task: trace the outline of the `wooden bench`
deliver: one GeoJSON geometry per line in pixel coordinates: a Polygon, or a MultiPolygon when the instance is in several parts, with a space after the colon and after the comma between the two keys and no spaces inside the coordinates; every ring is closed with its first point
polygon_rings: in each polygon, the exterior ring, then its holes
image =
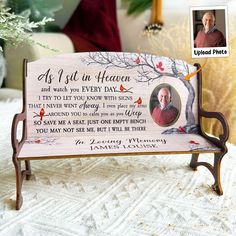
{"type": "Polygon", "coordinates": [[[220,166],[222,158],[227,151],[226,143],[229,131],[227,123],[221,113],[204,111],[201,106],[201,71],[193,75],[200,65],[192,66],[183,61],[169,58],[145,54],[129,53],[95,52],[93,53],[78,53],[61,55],[42,59],[28,63],[25,59],[24,67],[23,110],[21,114],[16,114],[13,121],[12,130],[13,161],[16,173],[16,209],[20,209],[23,201],[21,192],[23,179],[32,179],[30,160],[60,158],[125,155],[182,154],[192,154],[190,166],[194,171],[200,165],[207,167],[212,174],[215,180],[213,188],[219,195],[223,194],[220,179],[220,166]],[[223,134],[217,138],[208,136],[202,129],[202,117],[218,119],[222,125],[223,134]],[[199,153],[214,153],[214,165],[205,162],[198,162],[199,153]],[[19,142],[16,135],[18,123],[23,120],[23,133],[22,138],[19,142]],[[25,170],[21,169],[21,161],[25,161],[25,170]]]}

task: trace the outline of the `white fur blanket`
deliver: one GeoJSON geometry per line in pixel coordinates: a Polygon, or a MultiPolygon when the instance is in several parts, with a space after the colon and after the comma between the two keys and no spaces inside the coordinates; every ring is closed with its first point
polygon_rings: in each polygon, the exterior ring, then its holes
{"type": "MultiPolygon", "coordinates": [[[[24,203],[20,211],[14,210],[15,198],[15,174],[12,162],[12,150],[10,142],[11,123],[14,114],[21,111],[21,99],[0,102],[0,235],[7,235],[48,235],[52,236],[63,235],[69,236],[86,235],[126,235],[130,236],[143,235],[169,235],[189,235],[193,236],[206,235],[236,235],[236,161],[235,157],[236,148],[229,144],[229,152],[223,159],[221,172],[224,195],[220,197],[210,190],[209,185],[213,184],[213,179],[210,173],[205,167],[201,167],[195,172],[188,167],[190,160],[190,155],[142,156],[94,158],[35,161],[31,162],[33,172],[36,176],[36,181],[24,181],[23,186],[24,203]]],[[[213,155],[202,155],[202,159],[210,159],[213,155]]]]}

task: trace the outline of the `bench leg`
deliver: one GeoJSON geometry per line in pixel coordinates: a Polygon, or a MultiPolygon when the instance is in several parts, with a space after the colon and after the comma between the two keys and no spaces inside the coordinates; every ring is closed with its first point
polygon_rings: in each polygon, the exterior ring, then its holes
{"type": "Polygon", "coordinates": [[[223,192],[220,179],[220,169],[221,161],[225,153],[226,152],[223,152],[219,153],[215,153],[214,156],[214,164],[213,166],[210,164],[206,162],[198,162],[198,160],[199,154],[192,154],[192,158],[190,163],[190,167],[194,170],[196,170],[198,166],[202,165],[203,166],[207,167],[212,174],[214,178],[215,181],[213,185],[212,184],[212,189],[219,195],[223,195],[223,192]]]}
{"type": "Polygon", "coordinates": [[[31,169],[30,161],[28,160],[25,161],[26,175],[26,180],[34,180],[35,178],[36,177],[32,174],[31,169]]]}
{"type": "Polygon", "coordinates": [[[21,208],[23,201],[22,193],[21,193],[23,178],[21,168],[21,161],[14,159],[13,163],[14,163],[16,175],[16,210],[19,210],[21,208]]]}
{"type": "Polygon", "coordinates": [[[223,195],[223,192],[221,184],[220,175],[220,171],[221,161],[224,155],[224,153],[215,153],[214,156],[214,166],[212,171],[213,177],[214,175],[215,182],[212,186],[212,189],[219,195],[223,195]]]}
{"type": "Polygon", "coordinates": [[[26,180],[30,180],[34,179],[34,175],[32,175],[31,170],[30,161],[25,161],[25,170],[21,170],[21,161],[20,161],[15,158],[13,158],[13,162],[15,167],[16,177],[16,210],[19,210],[21,207],[23,203],[22,190],[21,192],[22,188],[23,180],[26,179],[26,180]]]}
{"type": "Polygon", "coordinates": [[[196,153],[192,154],[191,163],[190,161],[190,166],[195,172],[197,169],[197,165],[198,161],[199,153],[196,153]]]}

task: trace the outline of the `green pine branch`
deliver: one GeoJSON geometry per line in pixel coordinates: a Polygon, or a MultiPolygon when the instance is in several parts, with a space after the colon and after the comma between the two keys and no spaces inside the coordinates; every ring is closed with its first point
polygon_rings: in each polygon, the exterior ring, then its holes
{"type": "MultiPolygon", "coordinates": [[[[26,42],[30,43],[34,43],[34,42],[31,38],[33,30],[34,29],[44,25],[48,22],[50,22],[54,20],[51,18],[44,18],[40,21],[36,22],[30,21],[29,18],[25,17],[21,15],[17,15],[13,13],[11,13],[9,8],[1,7],[0,10],[0,38],[14,46],[16,46],[22,43],[26,42]]],[[[0,50],[2,51],[2,49],[0,46],[0,50]]]]}

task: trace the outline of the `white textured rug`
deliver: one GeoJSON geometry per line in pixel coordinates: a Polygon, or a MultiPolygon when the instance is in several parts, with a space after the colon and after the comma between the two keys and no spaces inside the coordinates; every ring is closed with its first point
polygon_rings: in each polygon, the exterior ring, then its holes
{"type": "MultiPolygon", "coordinates": [[[[120,157],[75,159],[36,161],[31,161],[32,169],[37,181],[24,181],[23,186],[24,203],[20,211],[14,211],[15,197],[15,173],[11,159],[12,151],[10,141],[10,131],[13,114],[22,110],[20,99],[0,102],[0,214],[0,235],[10,236],[15,235],[48,235],[52,236],[63,235],[120,235],[130,236],[143,235],[157,236],[164,235],[173,236],[217,235],[221,236],[236,235],[236,178],[235,173],[236,161],[235,157],[236,148],[229,144],[229,152],[224,158],[222,164],[222,182],[224,195],[219,197],[210,190],[209,186],[214,182],[210,173],[205,167],[201,167],[195,172],[188,167],[190,159],[190,155],[120,157]]],[[[201,158],[209,159],[213,155],[205,155],[201,158]]]]}

